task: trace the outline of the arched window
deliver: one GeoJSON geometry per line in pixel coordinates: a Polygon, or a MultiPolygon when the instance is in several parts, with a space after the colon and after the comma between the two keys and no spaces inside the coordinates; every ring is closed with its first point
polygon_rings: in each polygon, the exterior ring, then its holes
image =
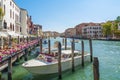
{"type": "Polygon", "coordinates": [[[14,11],[13,13],[13,20],[14,18],[14,11]]]}
{"type": "Polygon", "coordinates": [[[7,29],[7,24],[5,20],[4,19],[4,24],[3,22],[4,29],[7,29]]]}
{"type": "Polygon", "coordinates": [[[20,31],[21,33],[22,29],[20,26],[20,31]]]}
{"type": "Polygon", "coordinates": [[[10,8],[10,18],[12,18],[12,10],[10,8]]]}
{"type": "Polygon", "coordinates": [[[13,25],[13,32],[14,30],[14,23],[13,25]]]}
{"type": "Polygon", "coordinates": [[[10,30],[12,30],[12,24],[10,22],[10,30]]]}

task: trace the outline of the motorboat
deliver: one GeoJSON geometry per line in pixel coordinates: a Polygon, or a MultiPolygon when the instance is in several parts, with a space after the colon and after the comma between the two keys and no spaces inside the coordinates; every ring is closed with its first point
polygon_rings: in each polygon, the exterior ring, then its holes
{"type": "Polygon", "coordinates": [[[45,40],[44,39],[43,44],[48,44],[47,40],[45,40]]]}
{"type": "MultiPolygon", "coordinates": [[[[31,73],[36,74],[42,74],[40,75],[51,74],[58,73],[58,51],[52,51],[51,54],[45,53],[40,53],[38,57],[34,59],[28,61],[22,64],[23,67],[31,73]]],[[[64,71],[70,69],[72,66],[71,61],[72,63],[72,56],[71,58],[72,54],[71,56],[72,51],[70,50],[62,50],[61,53],[61,63],[62,71],[64,71]]],[[[75,50],[74,53],[74,62],[75,66],[77,66],[81,64],[82,57],[81,55],[81,51],[77,50],[75,50]]],[[[90,59],[90,55],[89,53],[85,53],[84,56],[84,62],[89,61],[90,59]]]]}
{"type": "MultiPolygon", "coordinates": [[[[54,52],[52,51],[57,51],[59,49],[56,47],[51,47],[51,51],[54,52]]],[[[43,48],[43,52],[46,53],[48,53],[48,49],[50,48],[43,48]]],[[[71,49],[71,46],[67,46],[66,49],[69,50],[71,49]]],[[[62,46],[61,49],[64,50],[65,50],[65,46],[62,46]]]]}

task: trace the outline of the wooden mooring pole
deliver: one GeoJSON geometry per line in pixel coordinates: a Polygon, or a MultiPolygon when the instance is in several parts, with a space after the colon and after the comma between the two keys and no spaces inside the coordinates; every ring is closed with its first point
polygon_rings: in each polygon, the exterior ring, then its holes
{"type": "Polygon", "coordinates": [[[24,36],[23,37],[22,41],[24,42],[25,41],[24,36]]]}
{"type": "Polygon", "coordinates": [[[62,38],[62,45],[65,45],[65,40],[66,39],[62,38]]]}
{"type": "Polygon", "coordinates": [[[74,45],[75,47],[74,38],[72,42],[71,42],[72,54],[72,72],[76,71],[75,70],[74,63],[74,45]]]}
{"type": "Polygon", "coordinates": [[[61,79],[62,79],[62,72],[61,59],[61,44],[62,43],[58,42],[58,78],[61,79]]]}
{"type": "Polygon", "coordinates": [[[3,49],[4,41],[2,35],[0,38],[1,43],[0,41],[0,48],[3,49]]]}
{"type": "Polygon", "coordinates": [[[51,51],[51,46],[50,39],[48,39],[48,52],[50,55],[51,51]]]}
{"type": "Polygon", "coordinates": [[[0,80],[2,80],[2,72],[0,72],[0,80]]]}
{"type": "Polygon", "coordinates": [[[27,35],[27,44],[29,41],[29,39],[27,35]]]}
{"type": "Polygon", "coordinates": [[[12,57],[10,56],[8,60],[8,80],[12,80],[12,57]]]}
{"type": "Polygon", "coordinates": [[[20,37],[18,35],[17,44],[21,43],[20,42],[20,37]]]}
{"type": "Polygon", "coordinates": [[[85,42],[81,41],[82,49],[82,61],[81,59],[82,63],[82,67],[84,67],[84,43],[85,42]]]}
{"type": "Polygon", "coordinates": [[[28,49],[25,49],[25,53],[24,57],[25,59],[23,60],[27,61],[28,59],[28,49]]]}
{"type": "Polygon", "coordinates": [[[18,55],[17,56],[16,62],[19,62],[20,59],[18,55]]]}
{"type": "Polygon", "coordinates": [[[35,46],[39,46],[39,40],[40,42],[39,37],[40,36],[37,36],[38,44],[35,46]]]}
{"type": "Polygon", "coordinates": [[[93,40],[89,39],[90,51],[90,59],[91,63],[93,60],[93,52],[92,45],[92,41],[93,40]]]}
{"type": "Polygon", "coordinates": [[[94,57],[93,66],[93,70],[94,80],[99,80],[99,61],[97,57],[94,57]]]}
{"type": "Polygon", "coordinates": [[[65,36],[65,50],[67,50],[67,38],[65,36]]]}
{"type": "Polygon", "coordinates": [[[40,39],[40,53],[42,53],[42,39],[40,39]]]}

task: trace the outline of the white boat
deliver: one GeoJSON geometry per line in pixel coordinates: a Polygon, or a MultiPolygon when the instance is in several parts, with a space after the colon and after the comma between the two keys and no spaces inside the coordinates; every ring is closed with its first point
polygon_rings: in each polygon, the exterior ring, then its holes
{"type": "MultiPolygon", "coordinates": [[[[51,51],[57,51],[59,49],[56,47],[51,47],[51,51]]],[[[43,53],[48,53],[48,48],[44,48],[43,51],[43,53]]],[[[72,46],[67,46],[67,51],[69,49],[70,51],[71,47],[72,46]]],[[[64,50],[65,50],[65,46],[62,46],[61,49],[64,50]]]]}
{"type": "MultiPolygon", "coordinates": [[[[45,74],[49,74],[58,73],[58,66],[57,53],[55,52],[54,51],[51,55],[41,54],[35,59],[30,60],[22,64],[22,66],[26,69],[31,73],[36,74],[42,74],[40,75],[45,74]]],[[[62,71],[64,71],[70,69],[72,67],[71,60],[72,60],[71,55],[71,50],[62,50],[61,58],[63,59],[61,59],[62,71]]],[[[75,66],[77,66],[81,64],[81,52],[79,51],[74,51],[75,54],[74,61],[75,66]]],[[[86,53],[85,52],[84,59],[85,62],[90,60],[90,54],[86,53]]]]}

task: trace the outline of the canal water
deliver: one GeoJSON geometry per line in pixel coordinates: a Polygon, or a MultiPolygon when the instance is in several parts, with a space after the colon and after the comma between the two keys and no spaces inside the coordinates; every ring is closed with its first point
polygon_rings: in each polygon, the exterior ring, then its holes
{"type": "MultiPolygon", "coordinates": [[[[120,80],[120,75],[119,77],[120,71],[120,42],[118,41],[103,41],[93,40],[93,51],[94,57],[98,57],[99,59],[100,76],[100,80],[120,80]]],[[[57,74],[51,75],[33,75],[26,70],[21,66],[24,61],[23,58],[19,63],[15,64],[14,64],[13,68],[13,72],[12,74],[13,80],[58,80],[57,74]]],[[[79,66],[76,68],[74,73],[70,72],[72,71],[70,70],[63,72],[63,79],[61,80],[93,80],[93,70],[92,63],[86,63],[84,68],[83,68],[80,66],[79,66]]],[[[85,47],[85,51],[90,52],[89,48],[89,44],[88,40],[84,40],[85,47]]],[[[29,59],[36,57],[34,54],[40,49],[38,48],[37,48],[33,51],[32,51],[29,57],[29,59]]],[[[62,41],[62,39],[58,38],[56,39],[51,39],[52,46],[54,43],[54,41],[58,41],[56,40],[62,41]]],[[[76,43],[76,49],[81,50],[81,45],[80,43],[76,43]]],[[[7,80],[7,73],[5,70],[2,76],[6,79],[4,80],[7,80]]],[[[68,45],[70,45],[70,38],[68,41],[68,45]]],[[[44,45],[44,47],[47,47],[47,45],[44,45]]]]}

